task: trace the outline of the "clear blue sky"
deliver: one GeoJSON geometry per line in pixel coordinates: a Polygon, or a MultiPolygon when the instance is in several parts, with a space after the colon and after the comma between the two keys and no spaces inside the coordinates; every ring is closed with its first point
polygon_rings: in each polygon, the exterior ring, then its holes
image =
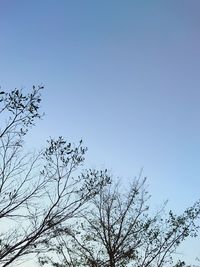
{"type": "MultiPolygon", "coordinates": [[[[152,202],[158,205],[169,198],[169,207],[178,212],[190,205],[200,197],[200,15],[200,0],[137,1],[131,0],[59,0],[34,0],[30,1],[24,0],[13,1],[9,0],[0,0],[0,84],[5,91],[15,88],[29,88],[34,84],[44,84],[43,101],[43,110],[46,114],[44,120],[38,123],[30,138],[31,144],[41,146],[49,136],[63,135],[71,141],[77,141],[82,137],[88,148],[87,165],[98,168],[105,167],[124,180],[136,176],[144,166],[144,173],[148,178],[149,189],[152,194],[152,202]]],[[[189,245],[184,252],[189,259],[200,254],[200,249],[195,245],[189,245]]]]}

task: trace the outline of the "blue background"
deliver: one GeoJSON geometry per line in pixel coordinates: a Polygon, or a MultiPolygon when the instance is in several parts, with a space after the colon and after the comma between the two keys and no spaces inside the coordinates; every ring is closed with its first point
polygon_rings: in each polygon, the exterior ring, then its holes
{"type": "MultiPolygon", "coordinates": [[[[42,147],[49,136],[63,135],[70,141],[76,142],[82,138],[89,149],[86,161],[86,166],[98,168],[107,168],[126,185],[127,181],[138,175],[143,166],[143,175],[149,177],[147,181],[149,190],[152,195],[151,203],[157,208],[167,199],[169,199],[168,207],[179,213],[199,198],[200,178],[200,37],[200,0],[137,1],[129,0],[124,1],[114,0],[65,0],[56,1],[50,0],[19,1],[1,0],[0,5],[0,84],[3,90],[10,90],[16,87],[28,90],[34,84],[44,84],[42,110],[47,114],[33,130],[27,141],[29,147],[42,147]]],[[[200,256],[199,239],[187,243],[178,251],[191,263],[195,262],[195,257],[200,256]]]]}

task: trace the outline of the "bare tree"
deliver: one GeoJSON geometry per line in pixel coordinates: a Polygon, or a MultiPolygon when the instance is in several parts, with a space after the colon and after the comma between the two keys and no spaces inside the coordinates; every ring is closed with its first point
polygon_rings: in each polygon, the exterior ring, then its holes
{"type": "Polygon", "coordinates": [[[84,160],[84,156],[87,149],[82,146],[82,141],[76,146],[67,142],[61,137],[49,140],[47,148],[37,153],[27,153],[24,147],[24,139],[28,131],[35,122],[35,120],[41,117],[39,110],[41,99],[40,92],[43,87],[33,87],[31,93],[25,94],[20,90],[16,89],[9,93],[0,92],[0,109],[1,120],[0,137],[0,266],[3,267],[11,265],[21,260],[27,255],[43,251],[51,238],[55,238],[59,234],[63,227],[67,228],[68,221],[76,216],[83,208],[85,204],[92,197],[107,183],[109,179],[105,173],[101,172],[90,171],[83,173],[78,170],[84,160]]]}
{"type": "MultiPolygon", "coordinates": [[[[77,228],[66,235],[63,233],[56,242],[51,245],[51,251],[56,252],[56,257],[47,257],[40,262],[44,263],[49,262],[58,267],[73,267],[77,266],[100,267],[123,267],[127,266],[138,267],[152,267],[173,266],[173,256],[181,242],[190,236],[196,237],[198,228],[195,223],[200,214],[200,202],[196,202],[191,208],[186,209],[182,215],[174,215],[171,210],[165,217],[164,207],[153,215],[149,208],[148,203],[149,195],[145,188],[145,180],[136,179],[130,187],[129,191],[124,194],[120,192],[118,185],[112,185],[106,188],[102,188],[96,196],[91,201],[90,209],[82,215],[82,220],[77,221],[77,228]]],[[[175,266],[183,266],[184,262],[179,261],[175,266]]]]}

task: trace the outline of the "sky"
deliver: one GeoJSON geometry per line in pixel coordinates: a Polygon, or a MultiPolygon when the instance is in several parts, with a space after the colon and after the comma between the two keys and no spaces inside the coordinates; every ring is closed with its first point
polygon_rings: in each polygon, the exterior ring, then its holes
{"type": "MultiPolygon", "coordinates": [[[[34,85],[44,85],[42,109],[46,114],[33,130],[27,141],[33,147],[43,147],[47,138],[62,135],[72,142],[76,142],[82,139],[87,147],[86,166],[94,168],[108,168],[115,177],[120,177],[126,186],[127,180],[135,178],[143,167],[143,175],[147,177],[148,188],[152,196],[152,203],[157,207],[168,199],[168,208],[181,212],[200,198],[199,192],[200,184],[200,51],[200,0],[190,0],[144,1],[138,0],[59,0],[36,0],[32,1],[22,0],[0,0],[0,87],[7,91],[17,88],[29,89],[34,85]]],[[[192,241],[179,252],[193,264],[195,257],[200,255],[199,241],[192,241]]]]}

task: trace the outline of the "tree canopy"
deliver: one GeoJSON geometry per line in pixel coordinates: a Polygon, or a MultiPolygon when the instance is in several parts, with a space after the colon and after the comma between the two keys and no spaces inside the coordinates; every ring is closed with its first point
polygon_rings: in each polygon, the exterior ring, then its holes
{"type": "Polygon", "coordinates": [[[40,109],[42,87],[33,87],[30,93],[24,94],[22,90],[15,89],[9,93],[0,91],[0,114],[1,118],[0,137],[0,266],[5,267],[21,262],[29,255],[34,254],[41,265],[49,263],[57,267],[87,266],[92,267],[123,267],[127,266],[160,267],[174,264],[178,267],[184,266],[184,262],[173,263],[173,254],[184,240],[189,237],[196,237],[199,228],[198,221],[200,214],[200,202],[198,201],[191,207],[186,209],[181,215],[177,215],[170,211],[166,217],[160,210],[155,214],[149,211],[149,195],[145,185],[146,180],[141,177],[133,180],[127,192],[123,192],[107,170],[83,170],[84,159],[87,148],[83,146],[82,140],[76,145],[67,141],[61,136],[56,139],[50,138],[47,143],[47,147],[38,152],[27,152],[24,141],[25,137],[41,116],[40,109]]]}
{"type": "Polygon", "coordinates": [[[59,232],[59,227],[65,225],[68,220],[76,216],[87,201],[97,193],[99,189],[109,180],[105,172],[81,172],[80,168],[84,160],[84,156],[87,148],[82,145],[82,140],[78,145],[74,145],[66,141],[63,137],[48,140],[48,144],[46,148],[36,153],[27,152],[24,147],[24,138],[35,123],[37,119],[41,118],[40,110],[41,94],[40,94],[42,87],[33,87],[32,91],[28,94],[24,94],[21,90],[16,89],[8,93],[4,92],[0,92],[0,113],[1,117],[0,140],[0,249],[0,265],[4,267],[21,260],[23,256],[33,253],[36,254],[44,249],[45,245],[55,232],[55,228],[59,232]]]}
{"type": "Polygon", "coordinates": [[[112,184],[101,189],[90,201],[89,209],[83,211],[80,218],[68,229],[63,229],[62,235],[54,242],[50,243],[49,250],[56,253],[57,257],[52,257],[48,256],[42,259],[41,263],[50,262],[53,266],[62,267],[76,266],[101,267],[122,267],[131,266],[136,267],[140,266],[143,267],[184,266],[184,261],[173,262],[173,258],[174,254],[181,243],[188,237],[196,237],[199,227],[196,223],[200,213],[200,202],[196,202],[193,206],[187,209],[180,215],[176,215],[170,210],[166,216],[165,206],[154,214],[150,213],[148,201],[149,194],[145,187],[145,179],[140,178],[133,181],[129,188],[128,192],[123,193],[119,186],[113,182],[112,184]]]}

